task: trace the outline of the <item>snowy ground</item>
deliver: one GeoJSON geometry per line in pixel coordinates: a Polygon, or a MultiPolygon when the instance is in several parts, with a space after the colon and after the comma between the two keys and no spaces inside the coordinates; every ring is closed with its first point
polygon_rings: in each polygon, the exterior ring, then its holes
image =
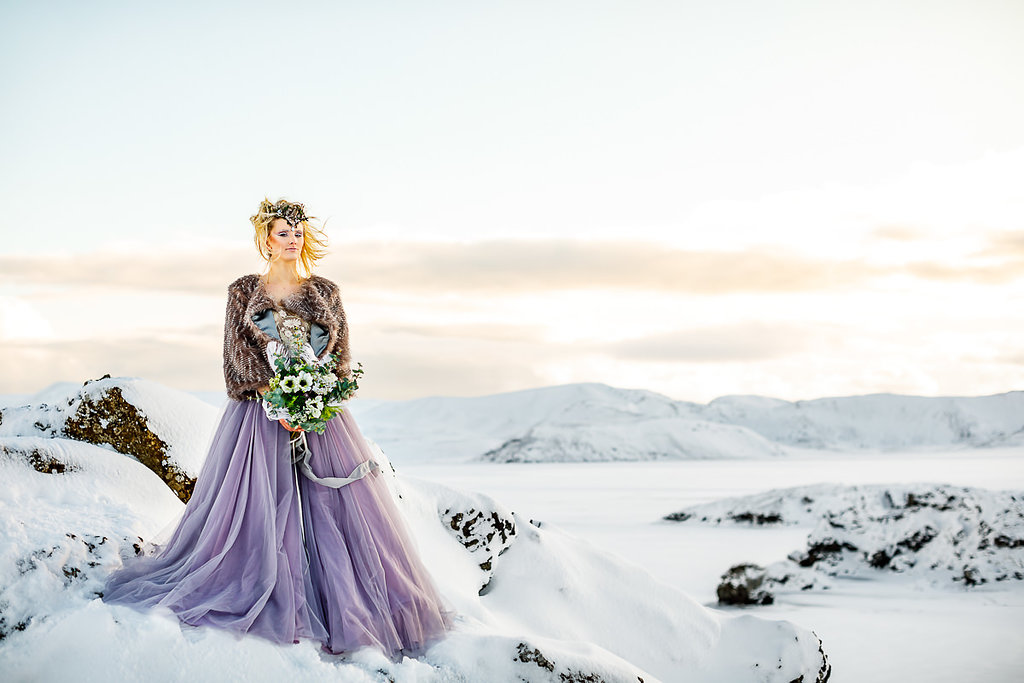
{"type": "MultiPolygon", "coordinates": [[[[662,516],[688,505],[780,487],[825,482],[850,484],[930,481],[991,488],[1024,490],[1024,447],[924,453],[873,452],[836,454],[808,451],[778,460],[712,460],[657,462],[491,464],[479,463],[434,465],[394,462],[404,473],[492,495],[513,510],[552,525],[639,564],[665,582],[677,587],[706,606],[718,608],[715,591],[720,574],[734,564],[751,561],[766,565],[803,546],[810,527],[757,528],[699,527],[661,521],[662,516]]],[[[833,667],[830,683],[929,681],[935,683],[975,680],[993,683],[1020,681],[1024,662],[1024,583],[1011,581],[991,586],[924,590],[910,581],[887,575],[878,581],[838,581],[840,588],[826,592],[806,592],[798,600],[782,596],[773,606],[725,609],[748,612],[772,619],[786,619],[812,629],[820,636],[833,667]]]]}
{"type": "MultiPolygon", "coordinates": [[[[936,483],[1024,491],[1024,446],[1020,442],[1019,391],[996,398],[907,400],[883,395],[791,404],[757,397],[735,397],[707,407],[682,405],[654,394],[594,385],[568,386],[470,399],[434,398],[408,402],[353,402],[352,410],[365,435],[381,445],[400,473],[429,505],[432,483],[493,497],[505,509],[541,525],[521,524],[525,533],[567,547],[545,554],[526,554],[529,543],[504,557],[507,595],[500,588],[479,603],[474,588],[459,607],[492,620],[453,639],[436,656],[467,671],[494,667],[511,644],[495,614],[541,624],[528,608],[549,606],[560,594],[547,590],[561,582],[530,579],[546,558],[589,558],[590,566],[610,569],[605,584],[588,586],[588,594],[620,594],[624,601],[609,603],[619,621],[663,582],[682,591],[675,613],[685,612],[684,593],[694,613],[748,615],[794,623],[819,635],[832,668],[831,682],[1017,681],[1024,664],[1024,581],[1006,581],[975,586],[928,587],[905,576],[880,572],[878,579],[837,579],[830,590],[779,594],[774,605],[742,608],[719,607],[715,593],[720,577],[731,565],[752,562],[767,566],[804,547],[811,526],[758,527],[712,526],[664,521],[663,516],[695,504],[804,484],[936,483]],[[657,437],[624,454],[635,461],[506,463],[469,461],[472,456],[525,436],[559,446],[559,457],[608,445],[606,432],[579,430],[589,420],[633,429],[637,421],[655,420],[622,443],[636,445],[648,435],[657,437]],[[924,430],[947,446],[917,441],[912,450],[866,450],[855,447],[883,434],[886,449],[903,442],[898,422],[908,419],[906,405],[923,409],[916,422],[956,426],[947,434],[931,426],[924,430]],[[684,453],[694,445],[733,457],[667,460],[658,455],[661,442],[679,446],[684,453]],[[631,593],[615,577],[628,575],[632,563],[652,574],[654,585],[631,577],[631,593]],[[811,434],[827,442],[830,450],[811,450],[794,445],[811,434]],[[765,435],[778,417],[788,425],[781,434],[765,435]],[[623,559],[624,565],[600,554],[606,550],[623,559]],[[747,444],[739,458],[729,444],[747,444]],[[583,441],[564,437],[587,433],[583,441]]],[[[250,639],[238,643],[224,634],[179,629],[174,619],[112,619],[97,600],[72,608],[54,604],[59,617],[26,631],[33,661],[47,664],[49,671],[103,671],[111,644],[127,637],[119,666],[137,665],[139,675],[156,670],[191,678],[214,667],[243,676],[296,675],[330,681],[337,674],[307,648],[282,651],[250,639]]],[[[17,518],[38,516],[72,525],[101,513],[123,526],[121,503],[158,515],[154,505],[139,506],[116,487],[109,492],[54,488],[46,475],[31,475],[19,486],[8,485],[10,538],[18,537],[17,518]],[[67,502],[92,504],[85,515],[67,502]],[[62,502],[45,510],[38,502],[62,502]]],[[[158,479],[107,449],[46,438],[51,411],[9,411],[1,428],[10,447],[57,443],[57,455],[120,487],[133,476],[140,483],[126,488],[139,497],[158,479]]],[[[607,653],[569,647],[565,642],[597,642],[601,634],[586,629],[601,621],[588,613],[569,641],[554,641],[538,627],[533,640],[568,662],[604,662],[610,667],[626,667],[607,653]]],[[[183,399],[159,388],[146,396],[169,418],[167,432],[188,466],[187,440],[170,427],[211,423],[216,410],[182,413],[183,399]]],[[[432,512],[414,517],[428,560],[448,567],[464,561],[461,550],[449,553],[432,512]]],[[[432,680],[426,663],[409,662],[394,671],[400,680],[432,680]]],[[[758,624],[735,622],[731,632],[745,643],[764,639],[758,624]]],[[[355,662],[371,673],[379,662],[363,652],[355,662]]],[[[563,609],[564,615],[583,615],[593,599],[563,609]]],[[[170,509],[181,506],[167,488],[158,486],[170,509]]],[[[21,397],[0,395],[0,407],[18,405],[21,397]]],[[[699,629],[691,628],[687,646],[699,648],[699,629]]],[[[224,394],[195,395],[217,407],[224,394]]],[[[441,580],[454,596],[463,589],[453,580],[441,580]]],[[[55,385],[48,390],[55,398],[69,388],[55,385]]],[[[714,670],[724,673],[733,662],[721,660],[714,670]]]]}
{"type": "Polygon", "coordinates": [[[392,469],[387,455],[370,444],[427,567],[455,615],[455,630],[419,657],[392,664],[372,647],[332,658],[319,654],[313,641],[284,647],[207,628],[186,628],[166,608],[138,611],[98,600],[105,575],[170,531],[188,487],[182,479],[204,454],[219,408],[141,378],[115,378],[50,387],[27,403],[0,397],[0,575],[0,680],[7,681],[64,680],[94,681],[129,680],[325,680],[436,683],[587,681],[611,683],[673,681],[713,683],[809,681],[828,671],[818,638],[810,629],[787,621],[710,609],[636,565],[551,525],[531,521],[527,510],[517,513],[485,494],[451,488],[433,477],[417,477],[392,469]]]}

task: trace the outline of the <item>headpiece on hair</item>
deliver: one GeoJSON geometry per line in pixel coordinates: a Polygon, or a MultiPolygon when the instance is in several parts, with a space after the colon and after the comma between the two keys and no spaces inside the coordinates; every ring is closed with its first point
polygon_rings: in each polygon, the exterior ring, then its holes
{"type": "Polygon", "coordinates": [[[271,208],[270,214],[277,218],[282,218],[287,221],[290,226],[294,227],[307,220],[304,210],[304,205],[300,203],[291,203],[285,200],[281,200],[274,204],[271,208]]]}

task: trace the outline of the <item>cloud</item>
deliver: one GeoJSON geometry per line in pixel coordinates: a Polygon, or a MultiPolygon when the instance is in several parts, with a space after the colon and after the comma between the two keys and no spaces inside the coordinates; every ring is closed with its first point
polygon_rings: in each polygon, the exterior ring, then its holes
{"type": "Polygon", "coordinates": [[[987,265],[949,266],[937,263],[919,262],[907,264],[906,272],[921,279],[936,281],[959,282],[969,282],[977,284],[992,285],[1006,284],[1024,276],[1024,259],[999,264],[987,265]]]}
{"type": "Polygon", "coordinates": [[[685,251],[650,243],[567,240],[495,240],[466,244],[437,244],[411,243],[398,246],[360,245],[348,249],[354,257],[345,265],[346,282],[363,287],[442,291],[531,292],[561,289],[632,289],[704,294],[715,294],[748,291],[794,291],[852,286],[875,274],[874,269],[858,263],[813,260],[775,249],[755,248],[737,252],[685,251]]]}
{"type": "Polygon", "coordinates": [[[414,324],[390,325],[378,325],[375,331],[381,335],[408,334],[425,337],[469,339],[504,342],[523,342],[532,343],[541,342],[545,335],[545,328],[538,325],[471,324],[418,325],[414,324]]]}
{"type": "Polygon", "coordinates": [[[249,272],[253,259],[247,250],[222,248],[191,254],[172,249],[155,248],[143,251],[100,251],[74,255],[0,256],[0,282],[41,285],[48,289],[75,288],[86,286],[133,289],[170,290],[185,293],[201,293],[223,295],[229,282],[242,273],[249,272]]]}
{"type": "Polygon", "coordinates": [[[1024,259],[1024,231],[999,231],[988,234],[988,246],[977,254],[981,256],[1011,257],[1015,257],[1019,259],[1024,259]]]}
{"type": "Polygon", "coordinates": [[[365,398],[380,397],[397,400],[429,396],[476,396],[551,384],[550,379],[538,369],[535,356],[522,355],[519,360],[481,348],[478,352],[460,357],[434,355],[422,352],[390,353],[371,352],[359,355],[365,373],[358,395],[365,398]]]}
{"type": "Polygon", "coordinates": [[[907,226],[895,225],[883,225],[871,231],[869,237],[882,240],[890,240],[894,241],[907,242],[923,240],[927,238],[927,232],[907,226]]]}
{"type": "MultiPolygon", "coordinates": [[[[186,391],[223,391],[222,350],[219,343],[181,342],[159,338],[136,338],[109,342],[62,342],[35,344],[6,343],[0,362],[0,394],[33,394],[56,382],[84,382],[104,375],[141,377],[186,391]]],[[[392,344],[392,349],[355,352],[355,360],[361,362],[366,373],[359,393],[361,397],[399,399],[430,395],[477,395],[549,384],[548,379],[538,369],[538,361],[565,361],[572,353],[571,349],[556,347],[540,347],[529,353],[510,353],[487,342],[467,338],[449,346],[449,353],[441,352],[437,346],[392,344]]]]}
{"type": "Polygon", "coordinates": [[[109,341],[75,341],[25,344],[8,342],[0,359],[0,393],[34,393],[57,381],[83,382],[108,373],[112,376],[138,376],[184,390],[213,391],[223,389],[223,376],[220,344],[205,344],[167,341],[162,339],[142,337],[109,341]]]}
{"type": "MultiPolygon", "coordinates": [[[[771,246],[755,246],[733,252],[677,249],[653,243],[559,239],[491,240],[467,243],[405,242],[353,242],[327,257],[316,271],[340,284],[344,294],[383,292],[413,297],[452,293],[482,296],[500,296],[564,290],[629,290],[691,295],[724,295],[749,292],[783,293],[855,290],[890,275],[907,275],[925,281],[1000,284],[1024,277],[1024,236],[1017,232],[994,233],[985,249],[953,260],[942,258],[876,264],[869,259],[823,259],[771,246]]],[[[227,284],[241,274],[261,269],[260,262],[249,249],[210,248],[194,256],[177,250],[155,248],[143,252],[93,253],[74,256],[0,256],[0,283],[58,290],[65,288],[99,287],[124,290],[159,290],[223,297],[227,284]]],[[[910,242],[920,235],[911,228],[880,227],[875,236],[910,242]]]]}
{"type": "Polygon", "coordinates": [[[996,360],[1002,363],[1024,366],[1024,353],[1008,353],[997,358],[996,360]]]}
{"type": "Polygon", "coordinates": [[[814,329],[804,325],[750,322],[673,331],[606,344],[596,347],[620,359],[664,362],[748,361],[782,357],[802,352],[812,345],[811,338],[816,333],[814,329]]]}
{"type": "MultiPolygon", "coordinates": [[[[328,256],[319,272],[345,286],[411,292],[474,291],[492,293],[534,292],[558,289],[627,289],[712,294],[752,291],[801,291],[853,286],[879,273],[873,267],[854,262],[816,260],[777,249],[761,247],[734,252],[678,250],[651,243],[554,239],[546,240],[491,240],[472,243],[362,242],[347,244],[339,256],[328,256]]],[[[93,253],[74,256],[0,257],[0,278],[9,282],[30,283],[49,287],[98,286],[162,289],[221,295],[230,280],[259,266],[248,250],[232,249],[207,250],[198,255],[156,248],[136,253],[93,253]]]]}

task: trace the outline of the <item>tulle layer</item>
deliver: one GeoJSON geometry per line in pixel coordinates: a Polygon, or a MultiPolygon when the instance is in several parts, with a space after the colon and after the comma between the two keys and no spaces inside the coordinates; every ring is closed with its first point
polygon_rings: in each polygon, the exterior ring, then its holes
{"type": "MultiPolygon", "coordinates": [[[[324,650],[337,654],[369,645],[377,647],[394,659],[419,653],[451,628],[453,612],[446,608],[428,572],[420,560],[407,527],[383,478],[376,471],[336,490],[302,477],[290,461],[289,433],[278,422],[267,419],[257,401],[227,400],[191,497],[169,539],[154,555],[133,558],[108,578],[102,594],[104,602],[129,605],[138,609],[167,606],[186,624],[211,626],[261,636],[280,643],[294,643],[305,637],[320,640],[324,650]]],[[[347,408],[329,421],[324,434],[307,433],[311,467],[315,475],[344,477],[373,454],[347,408]]]]}

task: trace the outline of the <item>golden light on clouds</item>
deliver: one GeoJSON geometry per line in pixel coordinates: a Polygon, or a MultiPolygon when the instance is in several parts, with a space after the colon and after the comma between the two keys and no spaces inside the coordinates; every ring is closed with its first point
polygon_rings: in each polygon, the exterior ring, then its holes
{"type": "MultiPolygon", "coordinates": [[[[599,289],[661,291],[707,295],[743,292],[787,292],[841,290],[861,285],[873,279],[902,274],[926,280],[956,280],[989,283],[1007,282],[1024,274],[1024,233],[1003,232],[986,235],[984,246],[948,262],[920,259],[899,263],[873,263],[868,259],[821,258],[795,253],[777,245],[758,245],[739,250],[687,250],[650,242],[555,239],[501,239],[472,242],[352,242],[345,245],[342,257],[328,257],[321,272],[346,287],[413,293],[469,292],[512,293],[599,289]],[[972,259],[988,259],[984,266],[971,264],[972,259]]],[[[0,256],[0,280],[10,285],[62,288],[75,286],[159,290],[205,295],[221,294],[236,273],[253,272],[258,265],[247,249],[208,250],[196,259],[166,245],[127,255],[98,253],[70,256],[0,256]]],[[[912,228],[883,228],[873,233],[881,241],[921,244],[912,228]]]]}
{"type": "MultiPolygon", "coordinates": [[[[827,394],[892,390],[909,381],[920,393],[970,380],[977,386],[1005,387],[1007,373],[1020,375],[1021,306],[1009,311],[1001,297],[1020,302],[1024,296],[1024,242],[1016,232],[998,231],[984,236],[981,247],[955,261],[884,259],[885,244],[919,245],[922,232],[890,224],[871,233],[880,248],[878,261],[815,258],[766,244],[736,251],[687,250],[654,243],[563,239],[484,240],[477,242],[353,242],[325,260],[320,272],[340,283],[352,329],[353,356],[368,370],[365,397],[407,398],[425,394],[474,395],[563,381],[593,381],[647,388],[702,401],[727,393],[749,393],[752,380],[767,395],[811,398],[815,387],[827,394]]],[[[133,253],[0,258],[0,282],[20,292],[1,301],[4,318],[3,392],[31,392],[55,380],[82,380],[105,373],[139,375],[192,390],[221,389],[220,342],[226,284],[259,264],[246,249],[211,249],[192,261],[166,247],[133,253]],[[27,343],[13,332],[13,320],[59,331],[60,339],[27,343]]]]}

